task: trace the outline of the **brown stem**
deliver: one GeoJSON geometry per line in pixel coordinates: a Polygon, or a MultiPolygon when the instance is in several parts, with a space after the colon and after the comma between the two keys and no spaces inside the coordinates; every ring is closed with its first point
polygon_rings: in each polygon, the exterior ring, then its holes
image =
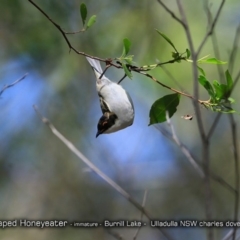
{"type": "Polygon", "coordinates": [[[12,83],[8,85],[4,86],[0,92],[0,98],[2,94],[7,88],[8,88],[12,87],[24,79],[25,79],[25,77],[29,74],[27,73],[25,74],[23,75],[25,76],[23,76],[19,79],[12,83]]]}
{"type": "MultiPolygon", "coordinates": [[[[125,198],[151,221],[152,218],[145,208],[140,204],[127,192],[119,185],[104,173],[95,165],[81,152],[76,148],[72,142],[71,142],[60,133],[55,127],[47,118],[43,117],[41,113],[39,111],[36,105],[33,106],[33,107],[35,111],[44,124],[46,124],[55,136],[62,142],[63,142],[66,147],[73,153],[83,162],[94,172],[120,194],[125,198]]],[[[168,235],[164,229],[158,228],[158,229],[163,235],[166,239],[171,240],[172,238],[168,235]]]]}
{"type": "Polygon", "coordinates": [[[219,7],[216,15],[210,26],[208,31],[202,41],[198,48],[198,51],[197,49],[196,53],[198,56],[210,35],[211,36],[214,30],[214,29],[219,17],[225,2],[225,0],[222,0],[222,1],[219,7]]]}

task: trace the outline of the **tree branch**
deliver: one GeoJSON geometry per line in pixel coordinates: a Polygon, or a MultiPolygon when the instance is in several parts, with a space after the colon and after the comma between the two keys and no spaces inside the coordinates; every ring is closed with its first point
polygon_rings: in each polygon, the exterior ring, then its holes
{"type": "Polygon", "coordinates": [[[27,73],[25,74],[23,75],[25,76],[23,76],[19,79],[12,83],[8,85],[4,86],[0,92],[0,98],[2,94],[6,89],[7,89],[11,87],[12,87],[20,82],[24,79],[25,79],[25,77],[29,74],[27,73]]]}
{"type": "Polygon", "coordinates": [[[190,50],[192,54],[193,68],[193,79],[194,83],[193,90],[194,94],[193,95],[193,103],[196,115],[196,117],[200,134],[202,139],[205,139],[205,133],[202,120],[200,109],[197,99],[199,99],[198,78],[197,59],[198,55],[195,52],[195,51],[191,35],[188,23],[186,17],[185,13],[182,6],[181,0],[177,0],[177,3],[182,20],[184,23],[184,28],[187,38],[189,45],[190,50]]]}
{"type": "Polygon", "coordinates": [[[185,28],[185,24],[181,19],[176,16],[174,12],[169,9],[162,1],[163,0],[157,0],[159,3],[165,10],[167,12],[178,22],[185,28]]]}
{"type": "MultiPolygon", "coordinates": [[[[231,129],[232,135],[233,149],[234,155],[235,185],[234,200],[235,198],[234,207],[234,215],[233,219],[234,221],[238,221],[239,203],[239,190],[240,182],[239,184],[240,179],[239,172],[239,158],[238,154],[237,137],[237,126],[235,121],[233,115],[230,114],[229,118],[231,129]]],[[[239,25],[236,31],[235,36],[233,43],[233,47],[229,58],[229,70],[231,74],[232,72],[235,61],[238,48],[238,44],[240,29],[240,25],[239,25]]],[[[212,43],[214,50],[216,56],[220,59],[220,55],[219,51],[218,42],[214,29],[212,27],[212,43]]],[[[216,127],[222,114],[220,112],[215,119],[212,126],[209,131],[208,138],[210,138],[216,127]]],[[[206,4],[206,10],[207,14],[209,17],[209,23],[213,25],[212,21],[212,17],[208,4],[206,4]]],[[[224,76],[224,72],[222,67],[218,67],[218,72],[220,77],[221,78],[223,83],[224,76]]],[[[236,238],[237,227],[234,227],[232,232],[231,235],[233,240],[237,239],[236,238]]],[[[219,8],[218,12],[215,18],[216,20],[218,14],[220,14],[221,9],[224,3],[224,1],[222,1],[222,3],[219,8]]],[[[231,90],[230,94],[232,93],[233,89],[236,85],[233,85],[233,87],[231,90]]],[[[234,84],[236,84],[236,81],[234,81],[234,84]]]]}
{"type": "Polygon", "coordinates": [[[205,175],[201,168],[200,169],[199,165],[194,158],[187,148],[181,143],[176,134],[175,131],[174,127],[171,122],[169,116],[168,112],[166,112],[166,116],[167,122],[171,130],[171,137],[174,142],[178,145],[184,155],[186,156],[190,163],[198,173],[201,178],[204,178],[204,174],[205,175]]]}
{"type": "MultiPolygon", "coordinates": [[[[217,59],[221,59],[219,48],[218,41],[215,31],[213,29],[212,33],[212,37],[211,37],[213,49],[214,49],[215,57],[216,55],[217,59]]],[[[204,9],[206,13],[208,20],[208,28],[212,25],[213,21],[212,14],[210,10],[209,4],[209,0],[205,0],[204,9]]],[[[219,64],[217,65],[220,81],[222,83],[224,83],[225,77],[224,79],[224,74],[223,65],[219,64]]]]}
{"type": "MultiPolygon", "coordinates": [[[[205,176],[204,172],[202,169],[204,168],[204,164],[200,164],[200,162],[190,151],[178,138],[175,132],[174,127],[171,122],[170,120],[168,123],[170,126],[170,128],[174,130],[172,133],[172,134],[167,131],[163,128],[158,125],[156,127],[162,134],[177,145],[188,160],[190,164],[191,164],[198,173],[198,175],[202,178],[206,177],[205,176]]],[[[236,190],[228,183],[223,179],[214,173],[215,172],[210,171],[210,175],[211,179],[215,181],[227,189],[232,193],[235,194],[236,190]]]]}
{"type": "MultiPolygon", "coordinates": [[[[176,93],[180,94],[193,100],[194,99],[192,95],[191,97],[191,95],[180,91],[166,85],[156,79],[156,78],[149,74],[144,72],[139,72],[139,73],[148,77],[149,78],[150,78],[158,84],[165,88],[166,88],[176,93]]],[[[200,100],[196,100],[198,103],[203,104],[205,104],[203,103],[207,101],[200,100]]]]}
{"type": "Polygon", "coordinates": [[[219,121],[222,115],[222,114],[220,111],[215,118],[212,124],[212,126],[211,126],[209,131],[207,135],[207,139],[210,140],[211,137],[214,132],[216,127],[217,127],[219,121]]]}
{"type": "Polygon", "coordinates": [[[239,24],[236,31],[233,43],[233,45],[230,56],[229,61],[229,72],[232,73],[233,73],[235,61],[238,49],[238,45],[240,37],[240,24],[239,24]]]}
{"type": "Polygon", "coordinates": [[[115,239],[120,240],[124,240],[126,239],[121,236],[123,235],[121,235],[117,232],[114,231],[110,229],[107,231],[109,235],[113,236],[115,239]]]}
{"type": "MultiPolygon", "coordinates": [[[[231,128],[232,135],[233,149],[234,161],[235,179],[235,187],[236,191],[235,194],[234,213],[234,221],[236,222],[238,221],[239,211],[239,188],[240,184],[239,182],[240,178],[239,173],[239,157],[238,150],[237,125],[232,114],[229,115],[231,128]]],[[[235,226],[233,230],[233,238],[231,239],[235,240],[236,238],[237,226],[235,226]]]]}
{"type": "MultiPolygon", "coordinates": [[[[192,38],[187,20],[185,12],[183,8],[181,0],[176,0],[177,2],[178,7],[182,20],[185,24],[184,23],[184,28],[187,38],[189,45],[190,50],[192,54],[193,66],[193,89],[194,95],[193,93],[194,98],[193,102],[196,115],[197,122],[202,144],[202,160],[204,168],[205,178],[204,177],[205,193],[205,208],[206,218],[208,221],[212,219],[212,196],[210,182],[210,168],[209,147],[209,143],[207,138],[206,137],[199,105],[196,99],[200,98],[199,97],[199,88],[198,77],[197,60],[201,49],[199,48],[197,52],[195,52],[195,51],[192,38]]],[[[207,236],[208,240],[212,240],[214,238],[213,233],[213,229],[209,228],[207,231],[207,236]]],[[[202,41],[202,47],[205,43],[205,41],[202,41]]]]}
{"type": "MultiPolygon", "coordinates": [[[[234,37],[233,45],[229,59],[229,72],[232,74],[234,67],[236,57],[238,49],[238,44],[240,37],[240,24],[239,24],[234,37]]],[[[207,135],[207,139],[210,139],[220,119],[222,114],[220,113],[218,113],[211,127],[210,128],[209,132],[207,135]]],[[[240,70],[239,72],[235,79],[234,80],[233,87],[231,91],[231,93],[232,93],[240,78],[240,70]]],[[[219,69],[221,68],[218,68],[219,74],[223,76],[220,77],[223,78],[224,73],[222,72],[224,71],[219,69]]],[[[216,53],[219,52],[219,49],[217,46],[218,49],[214,48],[215,55],[219,55],[216,53]]],[[[210,16],[210,20],[212,18],[211,15],[211,13],[209,9],[206,9],[206,10],[210,16]]],[[[212,40],[212,44],[215,45],[214,43],[217,43],[217,37],[213,42],[212,40]]],[[[217,58],[220,59],[220,57],[217,58]]],[[[217,45],[218,47],[218,44],[217,45]]]]}
{"type": "MultiPolygon", "coordinates": [[[[142,207],[145,207],[147,196],[148,191],[146,190],[145,189],[142,203],[142,207]]],[[[136,231],[134,236],[133,239],[134,240],[136,240],[139,233],[141,229],[141,227],[139,227],[136,231]]],[[[141,211],[140,222],[142,222],[143,218],[143,214],[141,211]]]]}
{"type": "Polygon", "coordinates": [[[225,0],[222,0],[222,1],[219,7],[216,15],[210,26],[208,31],[203,39],[196,52],[196,55],[200,55],[199,54],[206,42],[209,36],[211,36],[214,30],[216,24],[220,15],[220,14],[225,2],[225,0]]]}
{"type": "Polygon", "coordinates": [[[42,9],[34,2],[32,0],[28,0],[31,4],[39,10],[52,24],[59,30],[62,35],[68,46],[70,51],[72,50],[76,53],[80,55],[87,56],[94,59],[105,62],[107,63],[107,62],[111,65],[119,68],[120,67],[116,65],[107,59],[103,59],[98,57],[92,56],[83,52],[79,51],[75,48],[73,47],[68,38],[67,35],[71,33],[68,32],[65,32],[61,27],[61,26],[57,24],[54,20],[50,18],[46,12],[42,9]]]}
{"type": "MultiPolygon", "coordinates": [[[[35,111],[38,115],[44,124],[45,124],[49,127],[52,132],[59,140],[63,142],[66,147],[73,153],[82,161],[94,172],[114,189],[119,193],[125,198],[150,220],[152,219],[152,218],[145,208],[139,204],[136,200],[132,198],[132,196],[128,193],[121,187],[115,182],[111,179],[98,168],[82,153],[74,146],[72,142],[71,142],[62,135],[48,119],[42,116],[37,107],[37,106],[34,105],[33,107],[35,111]]],[[[166,239],[171,240],[172,238],[162,229],[158,228],[158,229],[166,239]]]]}

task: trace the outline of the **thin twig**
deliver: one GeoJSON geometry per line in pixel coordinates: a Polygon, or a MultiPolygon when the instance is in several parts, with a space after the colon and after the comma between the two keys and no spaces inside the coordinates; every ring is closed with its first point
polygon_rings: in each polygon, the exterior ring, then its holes
{"type": "MultiPolygon", "coordinates": [[[[221,59],[220,52],[219,53],[218,39],[215,33],[215,30],[212,35],[211,41],[212,39],[212,44],[214,51],[214,55],[215,55],[217,59],[221,59]]],[[[222,64],[217,64],[217,66],[219,74],[220,82],[223,83],[224,83],[225,80],[224,75],[224,69],[222,64]]]]}
{"type": "Polygon", "coordinates": [[[75,32],[70,32],[64,31],[65,34],[72,35],[77,34],[83,32],[85,32],[85,29],[81,29],[83,30],[73,31],[75,32]]]}
{"type": "MultiPolygon", "coordinates": [[[[232,236],[233,232],[233,229],[232,229],[221,239],[224,240],[230,240],[232,236]]],[[[236,240],[240,240],[240,236],[238,233],[238,237],[237,235],[236,240]]]]}
{"type": "Polygon", "coordinates": [[[233,42],[233,46],[230,54],[229,63],[229,72],[232,73],[233,73],[235,61],[238,49],[238,45],[240,37],[240,24],[239,24],[235,34],[234,40],[233,42]]]}
{"type": "Polygon", "coordinates": [[[119,85],[127,76],[125,73],[124,75],[118,82],[119,85]]]}
{"type": "Polygon", "coordinates": [[[7,89],[11,87],[12,87],[20,82],[24,79],[25,79],[25,77],[29,74],[27,73],[25,74],[19,79],[8,85],[4,86],[0,92],[0,98],[2,94],[6,89],[7,89]]]}
{"type": "Polygon", "coordinates": [[[222,0],[222,1],[218,9],[217,13],[210,26],[209,29],[206,34],[199,46],[196,52],[196,55],[200,55],[198,54],[200,53],[208,38],[208,37],[212,35],[214,29],[220,15],[220,14],[225,2],[225,0],[222,0]]]}
{"type": "MultiPolygon", "coordinates": [[[[146,190],[145,189],[142,203],[142,207],[145,207],[147,196],[148,191],[146,190]]],[[[141,229],[141,227],[139,227],[136,231],[134,235],[133,240],[136,240],[139,233],[141,229]]],[[[141,212],[140,218],[140,222],[142,222],[143,218],[143,213],[141,212]]]]}
{"type": "Polygon", "coordinates": [[[110,229],[106,232],[108,232],[108,234],[112,236],[118,240],[123,240],[125,239],[121,236],[123,235],[121,235],[117,232],[114,231],[110,229]]]}
{"type": "MultiPolygon", "coordinates": [[[[236,222],[238,221],[239,211],[239,188],[240,184],[239,182],[240,178],[239,173],[239,161],[238,146],[237,127],[237,125],[232,114],[230,114],[229,117],[231,128],[232,135],[233,149],[234,161],[235,179],[235,187],[236,191],[235,193],[234,212],[234,221],[236,222]]],[[[236,225],[233,230],[233,238],[231,239],[235,240],[238,227],[236,225]]]]}
{"type": "Polygon", "coordinates": [[[168,69],[164,66],[161,67],[162,69],[166,74],[177,86],[182,92],[184,92],[184,88],[175,78],[168,69]]]}
{"type": "MultiPolygon", "coordinates": [[[[193,100],[194,100],[193,96],[184,92],[177,90],[164,84],[156,79],[156,78],[149,74],[144,72],[140,72],[140,74],[147,76],[149,78],[150,78],[155,81],[155,82],[163,87],[168,89],[176,93],[180,94],[193,100]]],[[[207,101],[202,100],[198,100],[200,99],[196,100],[198,103],[203,104],[207,101]]]]}
{"type": "Polygon", "coordinates": [[[168,112],[166,112],[166,116],[167,122],[171,130],[171,137],[173,141],[177,144],[182,152],[186,157],[189,161],[190,163],[198,173],[202,179],[203,177],[204,179],[204,175],[205,175],[201,168],[200,169],[199,165],[193,157],[192,155],[186,147],[181,143],[176,134],[175,131],[174,127],[171,122],[169,116],[168,112]]]}
{"type": "MultiPolygon", "coordinates": [[[[186,157],[198,173],[198,175],[202,178],[204,178],[205,175],[203,170],[201,169],[205,167],[204,166],[203,164],[200,164],[200,162],[190,151],[183,143],[181,143],[177,136],[175,132],[174,127],[169,118],[169,122],[170,128],[174,130],[172,133],[172,134],[167,131],[163,128],[161,128],[158,124],[156,127],[162,134],[170,140],[177,144],[182,152],[186,157]]],[[[211,179],[215,181],[227,189],[232,193],[235,194],[236,191],[232,186],[219,176],[217,176],[214,172],[210,171],[210,175],[211,179]]]]}
{"type": "Polygon", "coordinates": [[[61,27],[60,25],[56,23],[53,19],[51,19],[49,15],[42,9],[33,1],[32,0],[28,0],[31,4],[37,8],[50,22],[59,30],[66,42],[71,52],[72,49],[75,53],[76,53],[80,55],[87,56],[94,59],[105,62],[108,62],[110,63],[109,64],[118,68],[123,68],[116,65],[112,62],[109,62],[109,60],[110,59],[104,59],[87,54],[84,52],[79,51],[74,47],[73,47],[68,38],[67,35],[71,33],[67,32],[65,32],[61,27]]]}
{"type": "MultiPolygon", "coordinates": [[[[152,218],[145,208],[140,205],[136,200],[132,198],[132,196],[128,193],[121,187],[115,182],[111,179],[98,168],[85,156],[74,146],[72,142],[71,142],[62,135],[48,119],[42,116],[37,107],[37,106],[34,105],[33,107],[36,112],[44,124],[46,124],[50,129],[55,136],[64,143],[67,148],[69,148],[72,153],[73,153],[82,161],[94,172],[101,178],[111,186],[131,203],[150,220],[152,219],[152,218]]],[[[165,238],[170,240],[172,239],[163,229],[157,228],[165,237],[165,238]]]]}
{"type": "MultiPolygon", "coordinates": [[[[234,64],[235,62],[236,56],[238,49],[238,44],[240,37],[240,23],[236,31],[233,43],[233,45],[229,59],[229,72],[232,73],[234,68],[234,64]]],[[[214,120],[212,125],[207,136],[207,139],[211,139],[210,138],[215,129],[222,114],[220,113],[219,112],[214,120]]],[[[235,79],[234,80],[233,89],[232,87],[231,93],[232,93],[240,78],[240,70],[239,72],[235,79]]],[[[224,75],[223,71],[219,71],[221,70],[218,68],[219,74],[224,75]]],[[[216,43],[217,42],[217,38],[213,41],[212,42],[213,46],[215,45],[214,42],[216,43]]],[[[211,18],[211,14],[208,8],[206,10],[210,16],[211,18]]],[[[220,51],[217,50],[217,52],[215,52],[215,54],[220,51]]],[[[216,50],[214,47],[214,51],[216,50]]],[[[220,59],[219,56],[218,58],[220,59]]],[[[222,77],[223,79],[223,76],[222,77]]]]}
{"type": "Polygon", "coordinates": [[[179,18],[177,17],[173,11],[170,10],[172,9],[170,9],[160,0],[158,0],[159,3],[166,11],[167,12],[178,22],[184,27],[185,27],[185,23],[179,18]]]}
{"type": "Polygon", "coordinates": [[[108,69],[110,66],[111,68],[111,65],[107,65],[102,73],[99,78],[100,79],[101,79],[108,69]]]}
{"type": "Polygon", "coordinates": [[[193,93],[194,91],[193,98],[193,103],[196,115],[197,122],[199,130],[201,137],[202,140],[205,139],[205,133],[202,120],[200,109],[198,102],[199,96],[199,90],[198,77],[197,60],[198,54],[195,53],[195,51],[192,38],[187,20],[182,4],[181,0],[177,0],[177,3],[182,20],[184,23],[184,25],[183,25],[187,38],[189,45],[190,50],[192,54],[193,72],[193,82],[194,80],[193,89],[193,93]]]}
{"type": "MultiPolygon", "coordinates": [[[[240,39],[240,23],[236,31],[234,40],[233,44],[233,48],[230,55],[229,64],[229,71],[232,75],[234,69],[234,65],[236,60],[236,56],[239,48],[238,47],[238,43],[240,39]]],[[[240,78],[240,70],[239,70],[234,80],[233,89],[232,87],[231,93],[232,93],[238,83],[238,82],[240,78]]]]}
{"type": "Polygon", "coordinates": [[[233,229],[232,229],[221,239],[224,240],[228,240],[232,237],[233,233],[233,229]]]}
{"type": "Polygon", "coordinates": [[[110,185],[118,192],[131,202],[134,202],[134,205],[136,205],[138,209],[142,209],[141,205],[134,200],[130,195],[117,184],[107,176],[101,171],[89,160],[68,140],[55,128],[53,124],[51,124],[49,120],[41,115],[37,107],[34,104],[34,109],[41,119],[43,123],[45,123],[51,130],[54,135],[59,139],[76,155],[94,172],[107,182],[110,185]]]}
{"type": "MultiPolygon", "coordinates": [[[[237,142],[237,126],[234,120],[233,114],[228,117],[230,122],[232,135],[233,148],[234,156],[235,184],[234,201],[235,199],[234,206],[234,221],[238,221],[239,203],[239,182],[240,178],[239,173],[239,160],[237,142]]],[[[230,73],[232,73],[234,64],[235,63],[236,55],[238,48],[238,44],[240,29],[240,25],[239,25],[236,31],[235,36],[233,43],[233,47],[229,58],[229,69],[230,73]]],[[[217,37],[216,37],[214,29],[212,29],[212,44],[214,48],[215,55],[220,59],[220,55],[219,50],[217,37]]],[[[218,123],[221,116],[220,112],[215,119],[211,128],[208,135],[208,139],[210,138],[216,127],[218,123]]],[[[221,81],[223,81],[224,77],[224,72],[222,67],[218,67],[218,71],[221,81]]],[[[235,240],[236,238],[237,227],[234,227],[229,237],[233,236],[232,237],[232,239],[235,240]]],[[[212,16],[209,8],[207,3],[206,10],[209,17],[210,21],[212,21],[212,16]]],[[[235,85],[234,85],[230,93],[231,94],[235,85]]],[[[221,10],[221,6],[220,5],[219,10],[220,11],[221,10]]],[[[234,83],[236,84],[236,80],[234,83]]],[[[222,5],[224,2],[223,0],[222,5]]]]}
{"type": "Polygon", "coordinates": [[[216,127],[217,127],[219,121],[222,115],[222,114],[220,111],[215,118],[212,124],[212,126],[211,126],[209,131],[207,135],[207,139],[210,140],[211,137],[214,132],[216,127]]]}
{"type": "MultiPolygon", "coordinates": [[[[186,62],[186,57],[180,56],[176,58],[174,58],[164,62],[160,62],[156,64],[145,65],[139,68],[135,66],[130,65],[128,66],[132,69],[130,70],[134,70],[138,72],[139,71],[149,71],[154,69],[154,68],[169,64],[172,64],[178,62],[182,60],[185,60],[186,62]]],[[[176,49],[175,51],[177,51],[176,49]]]]}
{"type": "MultiPolygon", "coordinates": [[[[214,51],[214,53],[217,58],[217,59],[221,59],[219,48],[218,41],[215,31],[213,29],[211,37],[212,44],[214,51]]],[[[212,26],[213,20],[211,10],[210,12],[209,1],[207,0],[205,0],[204,9],[206,13],[208,20],[208,26],[212,26]]],[[[221,84],[222,83],[224,83],[224,74],[223,65],[219,64],[217,65],[218,71],[218,72],[221,84]]]]}
{"type": "Polygon", "coordinates": [[[68,45],[70,50],[72,49],[74,51],[79,54],[85,55],[84,54],[83,52],[80,52],[73,47],[72,46],[68,39],[64,30],[56,23],[50,18],[46,12],[39,7],[36,3],[31,0],[28,0],[31,4],[35,6],[47,19],[59,30],[64,38],[68,45]]]}
{"type": "Polygon", "coordinates": [[[238,71],[236,78],[235,76],[233,87],[231,92],[235,89],[236,85],[237,85],[240,78],[240,69],[239,72],[238,71]]]}
{"type": "MultiPolygon", "coordinates": [[[[239,171],[239,161],[237,143],[237,139],[236,128],[237,128],[233,115],[230,115],[229,117],[231,128],[233,145],[234,157],[235,182],[235,186],[234,199],[235,199],[234,206],[234,221],[238,221],[239,203],[239,171]]],[[[229,62],[229,69],[230,73],[232,73],[234,66],[235,61],[238,48],[238,44],[240,32],[240,25],[239,25],[236,31],[235,36],[233,43],[233,47],[230,55],[229,62]]],[[[214,31],[213,30],[212,38],[212,42],[214,49],[215,55],[216,55],[219,60],[220,58],[218,43],[216,36],[214,31]]],[[[220,112],[215,119],[213,124],[209,131],[208,138],[210,138],[217,125],[222,114],[220,112]]],[[[237,227],[234,227],[224,238],[224,239],[228,239],[232,238],[234,240],[236,239],[237,227]]],[[[219,66],[218,69],[221,81],[223,81],[224,77],[224,75],[223,68],[219,66]]],[[[231,94],[233,90],[237,83],[237,81],[234,81],[234,84],[230,94],[231,94]]],[[[209,9],[208,10],[208,11],[211,17],[211,15],[209,9]]]]}
{"type": "Polygon", "coordinates": [[[214,173],[214,172],[210,170],[210,175],[211,179],[218,183],[230,191],[231,193],[235,194],[236,192],[236,191],[232,186],[219,176],[214,173]]]}

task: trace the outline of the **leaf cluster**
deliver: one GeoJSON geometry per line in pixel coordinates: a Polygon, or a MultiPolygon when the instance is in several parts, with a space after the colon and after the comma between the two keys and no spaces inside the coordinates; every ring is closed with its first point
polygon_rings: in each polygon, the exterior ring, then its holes
{"type": "Polygon", "coordinates": [[[133,57],[135,56],[131,55],[128,55],[129,51],[130,51],[131,43],[129,39],[125,38],[124,40],[123,38],[123,49],[122,54],[118,59],[121,64],[126,75],[127,76],[131,79],[132,79],[132,74],[127,65],[129,64],[130,66],[133,62],[133,57]]]}
{"type": "MultiPolygon", "coordinates": [[[[80,6],[80,14],[82,19],[83,27],[85,26],[86,21],[88,13],[87,7],[85,3],[82,3],[80,6]]],[[[96,21],[96,15],[92,15],[87,22],[85,30],[86,30],[92,26],[96,21]]]]}
{"type": "Polygon", "coordinates": [[[236,111],[231,108],[231,104],[235,102],[234,101],[230,96],[233,86],[233,81],[231,76],[228,70],[225,72],[226,84],[221,83],[216,80],[214,80],[212,85],[210,82],[206,77],[206,75],[204,71],[199,67],[198,67],[201,73],[198,78],[199,83],[205,88],[208,93],[210,97],[209,101],[203,102],[204,106],[212,110],[213,111],[225,113],[233,113],[236,111]]]}
{"type": "MultiPolygon", "coordinates": [[[[217,80],[213,80],[213,85],[208,81],[205,73],[203,69],[198,66],[198,69],[200,73],[198,80],[201,85],[206,89],[209,95],[210,99],[206,101],[200,101],[205,107],[213,111],[225,113],[233,113],[236,111],[231,108],[231,105],[234,101],[230,96],[233,86],[233,81],[228,69],[225,73],[226,80],[226,84],[219,83],[217,80]]],[[[152,106],[149,113],[150,121],[149,125],[166,121],[166,111],[171,118],[176,111],[180,101],[180,96],[179,92],[174,94],[167,95],[155,101],[152,106]]],[[[186,49],[184,53],[180,54],[173,42],[163,33],[156,29],[157,33],[175,50],[172,53],[172,58],[174,59],[169,61],[165,63],[181,62],[183,60],[192,63],[190,50],[186,49]]],[[[197,60],[197,63],[200,64],[206,63],[207,64],[226,64],[226,62],[219,60],[215,58],[207,58],[210,56],[208,55],[197,60]]],[[[149,69],[152,69],[156,67],[161,66],[161,64],[156,64],[154,65],[145,66],[149,69]]]]}

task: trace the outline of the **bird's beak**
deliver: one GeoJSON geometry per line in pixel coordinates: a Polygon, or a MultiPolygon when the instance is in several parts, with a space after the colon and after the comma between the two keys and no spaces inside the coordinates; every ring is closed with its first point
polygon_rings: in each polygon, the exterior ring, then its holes
{"type": "Polygon", "coordinates": [[[98,131],[96,135],[96,139],[101,133],[99,131],[98,131]]]}

